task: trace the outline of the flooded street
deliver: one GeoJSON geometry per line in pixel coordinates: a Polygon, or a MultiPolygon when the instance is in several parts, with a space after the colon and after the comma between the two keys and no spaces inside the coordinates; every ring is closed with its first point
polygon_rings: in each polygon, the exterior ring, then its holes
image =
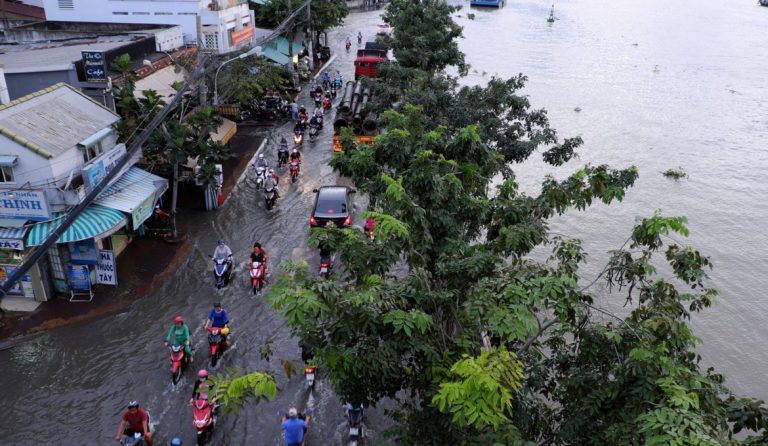
{"type": "MultiPolygon", "coordinates": [[[[619,168],[631,164],[639,166],[641,178],[621,204],[572,213],[552,221],[553,232],[584,239],[589,258],[584,277],[597,275],[607,259],[607,251],[622,245],[636,219],[659,209],[670,215],[688,215],[691,232],[690,242],[712,258],[715,268],[711,275],[722,296],[718,305],[693,320],[697,335],[703,338],[702,355],[728,376],[728,384],[737,392],[768,399],[768,378],[761,372],[768,361],[762,347],[768,336],[768,325],[762,323],[768,308],[761,292],[768,287],[765,263],[768,241],[764,229],[768,214],[768,153],[765,148],[768,133],[768,53],[764,32],[768,25],[768,8],[756,8],[753,1],[616,2],[576,0],[556,5],[557,22],[547,25],[550,2],[510,0],[502,10],[463,10],[458,21],[465,29],[461,46],[474,70],[467,81],[481,83],[494,73],[507,78],[521,71],[531,79],[525,91],[535,108],[548,108],[552,124],[562,136],[581,135],[585,140],[580,159],[553,171],[561,178],[583,163],[609,163],[619,168]],[[691,177],[676,183],[659,173],[681,165],[691,177]]],[[[313,407],[316,419],[309,431],[309,446],[340,444],[343,419],[339,400],[321,376],[310,398],[301,375],[287,379],[279,359],[299,361],[299,349],[282,319],[251,293],[244,264],[255,240],[269,251],[272,280],[282,260],[316,259],[316,253],[306,247],[314,187],[336,183],[336,176],[327,164],[331,157],[331,114],[326,115],[326,124],[317,143],[304,142],[301,178],[292,186],[285,167],[281,169],[281,196],[275,210],[266,212],[263,197],[248,179],[240,183],[222,208],[181,223],[195,244],[189,257],[157,292],[133,304],[126,313],[50,331],[0,353],[0,387],[9,413],[0,419],[1,444],[28,445],[75,439],[75,444],[110,444],[127,401],[135,398],[150,411],[160,445],[176,434],[191,444],[194,439],[189,400],[193,374],[210,359],[202,326],[213,301],[221,301],[232,321],[234,347],[224,354],[220,368],[273,371],[280,389],[274,402],[247,405],[238,415],[220,416],[212,444],[282,445],[277,413],[293,404],[313,407]],[[195,361],[178,386],[171,386],[168,352],[162,344],[172,319],[179,313],[188,321],[196,349],[195,361]],[[231,286],[218,292],[214,288],[209,257],[220,237],[234,250],[237,265],[231,286]],[[264,345],[271,346],[272,360],[261,359],[264,345]]],[[[352,13],[343,28],[328,33],[337,58],[331,66],[351,80],[353,53],[344,52],[343,40],[362,31],[368,41],[376,30],[377,12],[352,13]]],[[[533,193],[544,174],[552,170],[533,160],[515,168],[524,187],[533,193]]],[[[268,135],[264,153],[274,166],[280,131],[289,139],[291,127],[287,124],[268,135]]],[[[605,299],[603,305],[621,312],[622,299],[605,299]]],[[[240,134],[265,130],[241,127],[240,134]]],[[[311,108],[305,91],[300,102],[311,108]]]]}

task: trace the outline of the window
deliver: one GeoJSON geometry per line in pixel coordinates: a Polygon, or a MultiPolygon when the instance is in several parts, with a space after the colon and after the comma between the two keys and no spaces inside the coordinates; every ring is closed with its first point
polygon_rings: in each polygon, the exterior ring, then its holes
{"type": "Polygon", "coordinates": [[[132,12],[133,15],[150,15],[150,13],[148,12],[132,12]]]}
{"type": "Polygon", "coordinates": [[[88,163],[87,162],[97,157],[103,153],[101,141],[100,141],[88,146],[81,146],[83,152],[84,162],[88,163]]]}
{"type": "Polygon", "coordinates": [[[67,277],[65,273],[62,260],[58,249],[58,245],[54,244],[48,251],[49,258],[51,271],[55,279],[66,280],[67,277]]]}
{"type": "Polygon", "coordinates": [[[14,180],[13,167],[9,166],[0,166],[0,183],[14,183],[15,181],[14,180]]]}
{"type": "Polygon", "coordinates": [[[58,8],[62,10],[73,10],[74,8],[74,0],[58,0],[58,8]]]}
{"type": "Polygon", "coordinates": [[[158,15],[173,15],[173,13],[171,12],[156,12],[153,14],[158,15]]]}
{"type": "Polygon", "coordinates": [[[115,15],[128,15],[128,12],[123,12],[113,11],[112,14],[115,15]]]}

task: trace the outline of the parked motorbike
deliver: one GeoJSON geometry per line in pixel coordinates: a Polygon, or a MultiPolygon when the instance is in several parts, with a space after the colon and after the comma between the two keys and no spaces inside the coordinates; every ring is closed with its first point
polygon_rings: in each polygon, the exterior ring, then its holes
{"type": "Polygon", "coordinates": [[[319,272],[321,277],[327,278],[331,275],[333,266],[333,260],[332,256],[322,256],[320,261],[320,265],[319,272]]]}
{"type": "Polygon", "coordinates": [[[347,407],[348,441],[348,446],[357,446],[363,437],[363,429],[362,425],[363,415],[363,406],[358,404],[353,404],[351,408],[347,407]]]}
{"type": "Polygon", "coordinates": [[[308,387],[308,388],[312,389],[314,387],[315,379],[316,368],[313,366],[309,366],[305,368],[305,380],[308,387]]]}
{"type": "Polygon", "coordinates": [[[290,174],[292,183],[294,183],[297,181],[300,169],[300,164],[299,162],[294,160],[295,161],[291,161],[290,166],[290,174]]]}
{"type": "Polygon", "coordinates": [[[271,189],[265,189],[265,193],[264,193],[266,209],[271,210],[274,206],[276,202],[277,196],[277,191],[273,188],[269,188],[271,189]]]}
{"type": "Polygon", "coordinates": [[[255,179],[256,183],[256,189],[258,190],[262,188],[264,184],[266,177],[266,167],[262,166],[258,166],[260,167],[256,167],[256,175],[255,179]]]}
{"type": "Polygon", "coordinates": [[[221,357],[223,353],[226,348],[226,344],[224,336],[222,333],[223,328],[214,327],[210,327],[207,329],[208,333],[208,341],[210,349],[211,359],[211,366],[214,368],[221,357]]]}
{"type": "Polygon", "coordinates": [[[193,404],[193,426],[195,427],[197,434],[197,445],[201,446],[209,441],[215,427],[216,421],[216,407],[207,400],[207,394],[203,393],[193,404]]]}
{"type": "Polygon", "coordinates": [[[174,385],[178,383],[182,375],[183,371],[189,363],[189,359],[185,353],[184,345],[175,344],[170,346],[171,370],[172,381],[174,385]]]}
{"type": "Polygon", "coordinates": [[[257,294],[257,292],[263,288],[265,279],[265,268],[263,263],[259,262],[252,262],[251,265],[250,271],[249,271],[251,279],[253,294],[257,294]]]}
{"type": "Polygon", "coordinates": [[[294,130],[294,141],[295,145],[299,146],[302,145],[303,141],[303,130],[299,127],[297,126],[294,130]]]}
{"type": "Polygon", "coordinates": [[[214,262],[214,276],[215,282],[217,289],[227,286],[230,280],[231,276],[231,264],[229,259],[225,258],[215,258],[211,257],[214,262]]]}
{"type": "Polygon", "coordinates": [[[282,166],[288,162],[289,152],[287,147],[283,146],[281,146],[278,150],[278,168],[282,167],[282,166]]]}

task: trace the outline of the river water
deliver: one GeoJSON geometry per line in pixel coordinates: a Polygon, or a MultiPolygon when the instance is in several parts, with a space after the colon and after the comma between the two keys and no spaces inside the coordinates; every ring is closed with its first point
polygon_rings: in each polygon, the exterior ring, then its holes
{"type": "MultiPolygon", "coordinates": [[[[562,178],[582,163],[608,163],[617,167],[636,164],[642,176],[620,205],[596,205],[585,212],[571,212],[552,221],[553,232],[583,239],[591,258],[583,273],[587,279],[600,272],[610,250],[622,245],[637,217],[648,216],[656,209],[690,218],[690,242],[713,258],[712,284],[722,291],[719,306],[693,318],[705,360],[727,374],[729,385],[739,393],[768,398],[768,379],[760,372],[767,362],[761,347],[768,335],[768,325],[761,323],[767,308],[761,293],[766,288],[764,220],[768,217],[765,143],[768,132],[768,90],[763,84],[768,62],[764,30],[768,28],[768,8],[757,8],[752,0],[725,2],[702,0],[619,2],[576,0],[556,5],[557,22],[548,25],[549,2],[511,1],[501,10],[463,10],[458,20],[465,29],[461,47],[475,70],[466,81],[479,84],[495,73],[506,77],[522,72],[531,78],[524,92],[536,107],[547,108],[553,125],[563,136],[580,135],[586,140],[579,159],[554,170],[534,160],[516,168],[522,185],[533,193],[546,172],[562,178]],[[691,177],[679,182],[668,180],[659,172],[681,165],[691,177]]],[[[303,174],[296,186],[282,182],[282,197],[274,211],[267,213],[248,180],[238,186],[222,209],[184,222],[196,246],[187,260],[159,291],[133,305],[127,312],[76,326],[56,329],[0,353],[0,386],[6,414],[0,418],[1,444],[30,445],[71,438],[78,444],[109,444],[127,400],[138,399],[151,411],[160,442],[180,433],[190,444],[194,440],[189,399],[191,370],[176,389],[170,384],[167,352],[161,345],[172,316],[180,313],[190,320],[197,351],[193,370],[203,366],[208,354],[200,326],[213,300],[222,300],[233,320],[234,349],[225,354],[220,367],[275,371],[280,389],[276,402],[248,405],[240,414],[221,417],[213,444],[281,445],[276,412],[292,404],[313,406],[318,421],[310,431],[310,445],[340,444],[343,425],[338,399],[321,378],[310,398],[300,376],[287,379],[277,359],[298,359],[299,350],[281,318],[249,294],[242,265],[255,238],[266,244],[274,266],[286,259],[313,258],[314,253],[305,248],[313,187],[336,182],[330,167],[330,126],[326,126],[321,139],[312,146],[305,142],[303,174]],[[232,287],[214,292],[207,257],[219,237],[227,239],[240,263],[232,287]],[[270,363],[261,359],[261,347],[269,342],[274,356],[270,363]]],[[[377,12],[350,15],[346,26],[329,34],[339,57],[333,64],[350,79],[353,58],[341,48],[344,36],[373,35],[377,12]]],[[[603,305],[621,312],[622,300],[605,297],[603,305]]],[[[274,161],[275,150],[265,152],[274,161]]]]}

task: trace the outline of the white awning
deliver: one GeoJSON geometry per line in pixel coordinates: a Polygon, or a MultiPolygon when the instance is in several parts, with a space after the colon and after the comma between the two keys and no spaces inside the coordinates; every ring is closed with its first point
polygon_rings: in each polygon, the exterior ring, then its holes
{"type": "Polygon", "coordinates": [[[168,187],[168,180],[152,174],[136,167],[130,167],[120,178],[101,193],[93,203],[121,211],[131,215],[134,230],[150,216],[155,203],[168,187]]]}

